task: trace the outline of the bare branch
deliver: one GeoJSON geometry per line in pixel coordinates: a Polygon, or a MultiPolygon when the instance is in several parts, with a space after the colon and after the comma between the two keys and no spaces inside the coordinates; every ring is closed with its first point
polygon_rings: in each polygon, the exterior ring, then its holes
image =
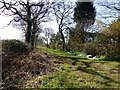
{"type": "Polygon", "coordinates": [[[73,4],[67,4],[64,2],[58,2],[53,8],[53,13],[55,16],[58,26],[59,32],[61,36],[62,42],[62,47],[64,51],[65,41],[64,31],[68,28],[67,27],[71,26],[69,25],[70,23],[68,22],[70,22],[72,11],[73,13],[72,9],[75,8],[71,5],[73,4]]]}
{"type": "Polygon", "coordinates": [[[9,26],[14,20],[11,20],[7,25],[2,27],[2,29],[3,29],[9,26]]]}

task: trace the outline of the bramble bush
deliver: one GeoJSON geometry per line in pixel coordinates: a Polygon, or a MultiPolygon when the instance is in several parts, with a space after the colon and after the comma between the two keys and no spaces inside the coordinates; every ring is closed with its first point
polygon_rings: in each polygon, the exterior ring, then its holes
{"type": "Polygon", "coordinates": [[[30,52],[30,48],[23,42],[18,40],[3,40],[2,43],[2,52],[3,56],[10,56],[8,57],[12,56],[25,55],[26,55],[30,52]]]}
{"type": "Polygon", "coordinates": [[[29,54],[30,50],[30,49],[24,42],[17,40],[2,40],[2,62],[3,66],[2,64],[3,68],[3,69],[7,67],[6,66],[12,65],[11,64],[15,59],[16,58],[23,57],[28,54],[29,54]]]}

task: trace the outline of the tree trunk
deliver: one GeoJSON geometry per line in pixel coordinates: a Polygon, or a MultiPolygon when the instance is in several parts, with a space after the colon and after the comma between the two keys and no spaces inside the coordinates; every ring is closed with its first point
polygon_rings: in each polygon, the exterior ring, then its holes
{"type": "Polygon", "coordinates": [[[35,47],[35,35],[36,34],[32,33],[31,38],[31,49],[33,50],[35,47]]]}
{"type": "Polygon", "coordinates": [[[38,28],[37,23],[37,21],[35,19],[32,24],[33,26],[33,28],[31,32],[31,49],[34,49],[35,47],[35,41],[37,40],[38,36],[37,32],[38,30],[37,26],[38,28]]]}
{"type": "Polygon", "coordinates": [[[31,45],[30,41],[31,43],[31,32],[32,26],[31,17],[31,13],[29,4],[29,0],[27,0],[27,26],[26,30],[27,30],[25,34],[25,39],[27,44],[31,46],[30,43],[31,45]]]}
{"type": "Polygon", "coordinates": [[[47,48],[49,48],[48,39],[47,37],[47,48]]]}
{"type": "Polygon", "coordinates": [[[31,40],[31,23],[29,21],[27,24],[27,31],[25,35],[25,39],[28,45],[30,44],[31,40]]]}
{"type": "Polygon", "coordinates": [[[64,52],[65,48],[65,40],[64,35],[62,31],[60,31],[61,36],[62,40],[62,49],[64,52]]]}

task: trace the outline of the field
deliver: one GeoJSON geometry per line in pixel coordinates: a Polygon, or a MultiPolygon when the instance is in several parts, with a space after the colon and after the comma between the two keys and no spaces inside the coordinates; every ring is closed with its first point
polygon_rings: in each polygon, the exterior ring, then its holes
{"type": "MultiPolygon", "coordinates": [[[[57,72],[54,73],[49,75],[42,76],[41,83],[42,81],[41,87],[60,88],[118,88],[119,84],[120,84],[119,77],[119,62],[113,61],[103,61],[102,59],[98,60],[88,60],[84,58],[86,58],[84,53],[83,52],[81,56],[76,56],[70,55],[66,52],[61,51],[57,50],[53,51],[55,50],[45,48],[41,48],[41,51],[42,49],[44,53],[45,52],[49,54],[60,56],[62,56],[58,58],[60,59],[55,58],[51,58],[52,62],[56,61],[58,63],[54,63],[55,68],[57,68],[57,72]]],[[[77,54],[80,54],[78,51],[77,54]]]]}
{"type": "Polygon", "coordinates": [[[111,89],[115,88],[119,88],[120,82],[119,77],[120,71],[119,73],[120,62],[118,61],[109,61],[104,59],[104,56],[97,56],[101,59],[97,60],[90,60],[86,59],[86,54],[82,52],[75,52],[71,51],[71,53],[60,51],[62,50],[56,50],[50,49],[43,47],[38,47],[36,51],[33,52],[27,56],[21,59],[22,58],[17,58],[16,61],[14,60],[9,68],[6,69],[10,71],[5,75],[9,75],[5,77],[5,82],[6,82],[5,86],[15,87],[20,88],[29,88],[27,89],[36,88],[88,88],[86,89],[93,88],[107,88],[111,89]]]}

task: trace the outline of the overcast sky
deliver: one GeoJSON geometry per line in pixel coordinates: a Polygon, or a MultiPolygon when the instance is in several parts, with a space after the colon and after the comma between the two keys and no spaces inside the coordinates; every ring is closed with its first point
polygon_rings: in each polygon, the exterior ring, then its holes
{"type": "MultiPolygon", "coordinates": [[[[9,26],[4,28],[3,27],[7,25],[12,18],[11,17],[3,16],[0,15],[0,39],[22,39],[23,37],[22,31],[12,27],[12,25],[9,26]]],[[[102,13],[100,14],[104,15],[108,14],[109,10],[107,8],[100,6],[96,4],[95,5],[97,12],[98,13],[102,13]]],[[[52,30],[58,31],[56,22],[55,21],[51,21],[51,22],[46,24],[46,27],[51,27],[54,29],[52,30]]],[[[110,21],[116,20],[114,18],[108,19],[102,19],[98,14],[96,18],[96,19],[101,20],[102,20],[107,23],[112,22],[110,21]]]]}

